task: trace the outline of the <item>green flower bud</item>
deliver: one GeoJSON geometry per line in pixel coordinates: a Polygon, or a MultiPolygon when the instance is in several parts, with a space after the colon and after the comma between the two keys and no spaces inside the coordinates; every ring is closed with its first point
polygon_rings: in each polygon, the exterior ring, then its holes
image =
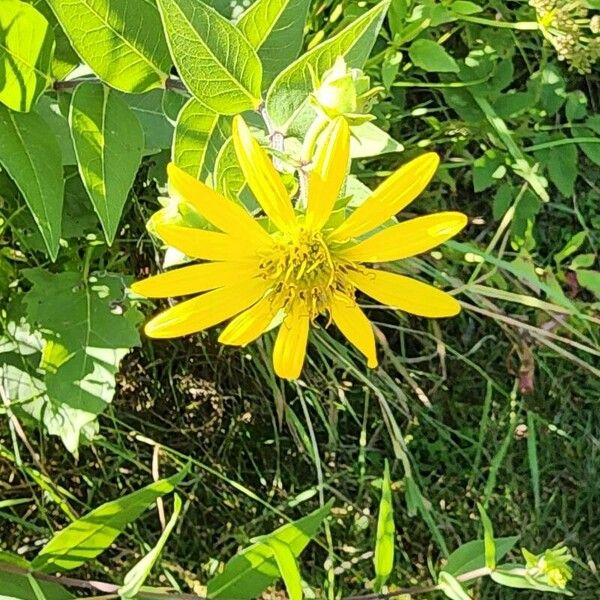
{"type": "Polygon", "coordinates": [[[524,548],[520,549],[526,561],[528,575],[534,579],[552,587],[560,589],[565,589],[567,584],[572,577],[572,571],[568,564],[573,558],[566,547],[545,550],[542,554],[536,555],[524,548]]]}
{"type": "Polygon", "coordinates": [[[313,75],[314,90],[310,100],[312,106],[319,112],[330,119],[340,116],[344,116],[350,125],[357,125],[375,119],[372,115],[368,114],[371,108],[373,96],[379,92],[381,88],[370,88],[370,79],[359,69],[349,68],[343,57],[339,56],[331,69],[324,74],[319,83],[313,75]]]}

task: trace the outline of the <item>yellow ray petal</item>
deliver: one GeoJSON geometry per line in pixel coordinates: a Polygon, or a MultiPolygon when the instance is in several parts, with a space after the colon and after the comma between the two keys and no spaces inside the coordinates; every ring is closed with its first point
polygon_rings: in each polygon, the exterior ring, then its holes
{"type": "Polygon", "coordinates": [[[377,227],[399,212],[417,197],[429,183],[439,163],[439,156],[434,153],[426,153],[404,165],[386,180],[331,234],[330,239],[337,241],[342,241],[357,237],[377,227]]]}
{"type": "Polygon", "coordinates": [[[271,298],[265,298],[256,303],[256,304],[233,319],[222,332],[219,338],[219,342],[224,344],[240,346],[245,346],[259,337],[264,333],[271,323],[274,317],[274,310],[271,298]]]}
{"type": "Polygon", "coordinates": [[[280,176],[274,167],[269,157],[252,135],[248,127],[241,116],[237,115],[234,119],[232,133],[235,151],[244,176],[256,198],[267,215],[280,230],[287,230],[295,223],[295,214],[287,191],[280,176]]]}
{"type": "Polygon", "coordinates": [[[212,262],[187,266],[163,273],[134,283],[131,288],[135,293],[152,298],[162,298],[173,297],[197,293],[234,284],[241,279],[248,279],[258,272],[258,263],[212,262]]]}
{"type": "Polygon", "coordinates": [[[421,316],[435,318],[454,316],[460,312],[460,304],[450,295],[432,286],[404,276],[388,272],[371,269],[365,269],[360,271],[349,271],[346,276],[358,288],[382,304],[421,316]]]}
{"type": "Polygon", "coordinates": [[[342,187],[348,169],[350,146],[350,131],[346,120],[341,116],[332,121],[323,134],[322,141],[318,147],[313,160],[313,167],[309,174],[308,191],[307,222],[316,229],[321,229],[328,219],[342,187]]]}
{"type": "Polygon", "coordinates": [[[175,164],[171,163],[167,166],[169,191],[171,196],[189,203],[214,226],[226,233],[256,245],[268,245],[271,241],[267,232],[250,215],[242,206],[231,201],[180,169],[175,164]]]}
{"type": "Polygon", "coordinates": [[[372,325],[362,310],[356,304],[354,300],[343,294],[336,293],[333,298],[330,307],[331,316],[335,324],[342,333],[367,359],[369,367],[373,368],[377,367],[378,362],[376,353],[375,338],[372,325]]]}
{"type": "Polygon", "coordinates": [[[170,338],[182,336],[201,331],[217,324],[239,313],[258,301],[265,291],[269,284],[262,279],[255,278],[250,280],[242,280],[237,284],[213,290],[189,300],[180,303],[160,313],[148,322],[145,327],[145,332],[149,337],[158,338],[170,338]]]}
{"type": "Polygon", "coordinates": [[[165,243],[181,251],[187,256],[206,260],[229,261],[243,260],[255,255],[255,247],[246,245],[227,234],[203,230],[198,228],[191,228],[161,223],[156,225],[156,232],[165,243]]]}
{"type": "Polygon", "coordinates": [[[292,310],[285,318],[279,329],[273,352],[273,358],[274,370],[278,376],[287,379],[297,379],[301,373],[305,358],[309,329],[309,317],[305,307],[297,304],[292,306],[292,310]]]}
{"type": "Polygon", "coordinates": [[[467,224],[467,218],[464,214],[457,212],[442,212],[426,216],[420,217],[391,226],[356,245],[339,252],[339,255],[348,260],[360,262],[381,262],[397,260],[413,256],[431,249],[456,235],[467,224]]]}

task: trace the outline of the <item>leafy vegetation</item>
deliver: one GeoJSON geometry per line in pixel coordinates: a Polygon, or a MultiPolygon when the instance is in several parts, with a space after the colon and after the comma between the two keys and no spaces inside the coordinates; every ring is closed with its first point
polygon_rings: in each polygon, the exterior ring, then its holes
{"type": "MultiPolygon", "coordinates": [[[[3,597],[21,600],[65,600],[76,597],[196,599],[308,598],[373,600],[418,596],[453,599],[536,598],[559,593],[590,600],[598,596],[598,487],[600,273],[597,262],[600,176],[600,90],[596,73],[600,50],[600,4],[595,0],[468,1],[458,0],[70,0],[0,0],[0,581],[3,597]],[[145,278],[187,264],[190,256],[222,261],[224,230],[244,228],[234,215],[251,214],[256,232],[279,239],[274,196],[295,199],[298,222],[329,194],[332,205],[319,226],[326,232],[343,230],[353,213],[357,241],[341,250],[358,261],[385,262],[389,281],[410,281],[414,293],[382,301],[364,274],[357,301],[369,320],[359,323],[315,296],[305,365],[294,352],[303,336],[292,327],[284,342],[272,330],[245,347],[222,345],[236,336],[213,319],[226,311],[221,300],[208,307],[202,323],[217,326],[184,338],[151,341],[141,329],[151,312],[181,305],[170,297],[211,290],[210,277],[236,279],[240,298],[249,293],[240,262],[227,274],[186,265],[151,294],[145,278]],[[180,192],[186,174],[206,184],[201,198],[180,192]],[[295,368],[281,371],[270,361],[282,348],[295,368]],[[368,200],[380,184],[379,195],[399,203],[380,209],[368,200]],[[266,192],[255,184],[268,169],[276,174],[266,192]],[[421,309],[432,292],[437,300],[428,312],[421,309]]],[[[299,282],[330,249],[325,242],[301,247],[306,256],[289,271],[299,282]]],[[[288,301],[262,328],[288,323],[288,301]]]]}

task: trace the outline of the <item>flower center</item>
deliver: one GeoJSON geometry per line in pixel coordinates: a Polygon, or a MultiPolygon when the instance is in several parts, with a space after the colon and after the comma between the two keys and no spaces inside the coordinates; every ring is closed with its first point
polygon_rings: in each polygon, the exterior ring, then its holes
{"type": "Polygon", "coordinates": [[[308,309],[311,319],[326,311],[333,293],[337,289],[344,287],[342,272],[338,268],[320,232],[312,231],[300,226],[296,231],[274,236],[275,246],[273,251],[261,261],[260,268],[264,277],[273,281],[271,292],[275,303],[283,308],[298,301],[302,302],[308,309]]]}

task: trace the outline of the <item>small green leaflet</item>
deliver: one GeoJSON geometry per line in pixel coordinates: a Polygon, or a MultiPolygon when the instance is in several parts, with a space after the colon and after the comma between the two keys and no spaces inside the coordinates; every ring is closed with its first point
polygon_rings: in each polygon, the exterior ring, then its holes
{"type": "Polygon", "coordinates": [[[257,109],[261,101],[262,66],[257,54],[242,33],[216,11],[199,0],[157,0],[172,56],[180,76],[193,96],[217,113],[233,115],[247,110],[257,109]]]}
{"type": "Polygon", "coordinates": [[[55,260],[58,253],[60,239],[64,190],[63,171],[61,157],[61,150],[51,129],[39,115],[34,113],[25,114],[13,112],[0,104],[0,162],[22,193],[28,206],[32,213],[43,238],[50,257],[55,260]]]}
{"type": "Polygon", "coordinates": [[[438,582],[438,587],[446,596],[452,600],[471,600],[471,598],[456,579],[455,577],[444,571],[439,573],[438,582]]]}
{"type": "Polygon", "coordinates": [[[157,481],[141,489],[115,500],[103,504],[58,532],[42,549],[32,563],[32,569],[47,572],[73,569],[94,558],[109,546],[125,528],[129,524],[139,517],[158,498],[173,491],[188,473],[186,468],[169,478],[157,481]]]}
{"type": "Polygon", "coordinates": [[[113,91],[106,87],[90,83],[80,84],[73,95],[69,117],[69,121],[80,174],[93,205],[98,215],[109,244],[113,242],[124,206],[141,160],[144,143],[144,135],[138,120],[124,101],[113,91]]]}
{"type": "Polygon", "coordinates": [[[285,134],[297,119],[294,131],[302,133],[314,115],[314,111],[307,105],[307,99],[313,88],[310,68],[319,77],[332,67],[336,59],[340,55],[344,57],[348,66],[359,68],[363,66],[376,40],[381,24],[389,5],[389,0],[384,0],[365,13],[332,38],[318,45],[303,55],[277,76],[270,87],[267,95],[266,106],[276,129],[285,134]]]}
{"type": "Polygon", "coordinates": [[[51,67],[55,44],[54,34],[47,20],[32,6],[18,0],[3,0],[1,4],[0,17],[0,102],[16,111],[28,112],[51,81],[51,67]]]}
{"type": "MultiPolygon", "coordinates": [[[[333,501],[329,501],[325,506],[294,522],[285,525],[265,536],[261,536],[254,544],[248,547],[235,556],[226,564],[224,571],[209,581],[207,585],[207,596],[213,599],[240,600],[250,600],[257,597],[280,576],[280,570],[271,545],[275,539],[277,545],[283,544],[288,547],[293,557],[297,558],[302,552],[310,540],[315,537],[323,521],[329,514],[333,501]]],[[[284,560],[280,550],[280,561],[289,561],[289,556],[284,560]]],[[[296,589],[296,584],[292,584],[292,589],[296,589]]]]}
{"type": "Polygon", "coordinates": [[[395,536],[395,530],[392,495],[390,480],[389,465],[386,459],[384,470],[381,493],[377,526],[377,535],[374,556],[374,562],[376,578],[374,588],[377,593],[381,591],[393,569],[395,536]]]}
{"type": "Polygon", "coordinates": [[[158,541],[154,547],[125,575],[123,585],[119,590],[119,595],[123,598],[133,598],[137,596],[141,588],[159,557],[176,523],[182,508],[182,502],[179,494],[174,494],[174,501],[173,512],[158,541]]]}
{"type": "Polygon", "coordinates": [[[418,39],[409,47],[409,55],[412,62],[417,66],[428,72],[459,73],[459,67],[455,60],[446,51],[441,45],[434,41],[425,39],[418,39]]]}
{"type": "Polygon", "coordinates": [[[213,171],[218,154],[226,139],[230,136],[231,122],[230,118],[216,113],[192,97],[184,106],[178,115],[173,145],[172,159],[175,164],[194,177],[203,180],[213,171]]]}
{"type": "Polygon", "coordinates": [[[121,91],[140,93],[163,85],[172,64],[162,30],[160,19],[155,4],[152,0],[70,0],[47,0],[77,53],[104,82],[121,91]]]}
{"type": "Polygon", "coordinates": [[[297,58],[302,48],[303,32],[310,0],[256,0],[240,17],[236,25],[248,40],[257,53],[263,65],[263,87],[267,86],[281,71],[297,58]]]}

